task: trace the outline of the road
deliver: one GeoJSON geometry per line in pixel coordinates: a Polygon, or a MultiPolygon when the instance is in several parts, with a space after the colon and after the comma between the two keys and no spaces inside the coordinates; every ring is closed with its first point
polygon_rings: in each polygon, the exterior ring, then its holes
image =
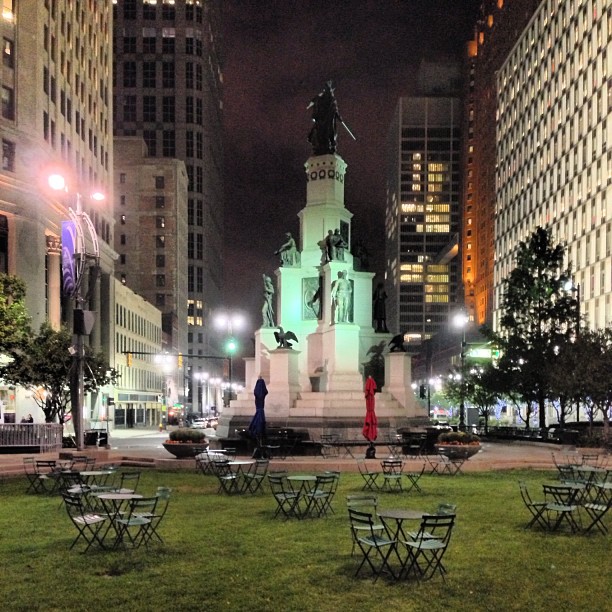
{"type": "MultiPolygon", "coordinates": [[[[133,451],[139,454],[143,452],[152,457],[168,458],[168,452],[163,448],[162,443],[168,439],[169,431],[148,430],[136,428],[131,429],[117,429],[111,432],[109,436],[109,443],[112,450],[126,452],[133,451]]],[[[214,430],[208,428],[205,432],[208,438],[214,437],[214,430]]]]}

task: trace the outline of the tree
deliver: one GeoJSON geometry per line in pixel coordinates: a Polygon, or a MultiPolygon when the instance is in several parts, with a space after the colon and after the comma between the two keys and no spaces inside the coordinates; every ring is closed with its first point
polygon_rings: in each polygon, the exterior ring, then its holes
{"type": "MultiPolygon", "coordinates": [[[[70,377],[74,362],[70,349],[72,348],[72,335],[64,326],[57,332],[45,323],[41,327],[38,335],[31,338],[25,347],[16,349],[10,353],[11,359],[9,363],[0,366],[0,377],[10,384],[19,385],[32,391],[34,399],[45,415],[45,421],[49,423],[57,421],[63,424],[66,414],[70,413],[70,377]]],[[[116,382],[118,375],[116,369],[111,369],[102,354],[94,352],[86,346],[84,366],[84,393],[94,392],[102,386],[116,382]]]]}
{"type": "Polygon", "coordinates": [[[26,344],[31,334],[30,321],[25,305],[26,286],[24,282],[16,276],[4,274],[0,274],[0,354],[7,353],[26,344]]]}
{"type": "Polygon", "coordinates": [[[579,349],[579,359],[577,359],[576,374],[579,385],[579,393],[584,399],[590,424],[590,434],[592,437],[592,422],[595,416],[600,412],[603,422],[603,437],[605,445],[609,443],[610,421],[610,415],[612,408],[612,328],[608,327],[602,330],[587,330],[581,334],[577,342],[579,349]],[[593,410],[588,410],[590,405],[593,410]]]}
{"type": "Polygon", "coordinates": [[[488,430],[488,422],[494,407],[500,397],[499,391],[498,374],[492,366],[488,364],[483,366],[475,365],[466,372],[464,382],[460,377],[454,376],[449,379],[445,386],[444,393],[447,398],[456,405],[461,403],[461,399],[478,409],[478,415],[484,419],[485,434],[488,430]]]}
{"type": "Polygon", "coordinates": [[[483,329],[484,333],[500,348],[501,356],[496,367],[510,377],[506,380],[516,386],[513,390],[519,392],[525,405],[538,405],[540,427],[546,427],[546,401],[551,396],[550,385],[551,368],[559,346],[566,344],[575,332],[575,324],[578,319],[578,303],[576,297],[564,288],[571,279],[571,270],[563,267],[565,252],[563,245],[553,245],[551,231],[538,227],[527,240],[519,243],[516,258],[516,265],[504,283],[498,331],[483,329]]]}

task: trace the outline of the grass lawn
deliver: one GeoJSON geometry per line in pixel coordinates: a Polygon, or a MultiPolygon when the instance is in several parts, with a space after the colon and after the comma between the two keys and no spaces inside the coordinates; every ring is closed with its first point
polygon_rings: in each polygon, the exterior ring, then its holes
{"type": "Polygon", "coordinates": [[[445,561],[448,572],[445,582],[438,576],[426,583],[392,583],[384,579],[353,578],[359,556],[352,557],[344,495],[360,492],[363,482],[359,474],[342,474],[334,504],[335,514],[327,518],[301,521],[274,519],[275,502],[269,493],[236,497],[218,496],[215,478],[190,472],[144,472],[138,491],[153,494],[157,486],[166,485],[173,489],[169,510],[160,530],[167,544],[144,549],[110,552],[92,549],[81,555],[82,545],[68,550],[76,533],[57,497],[25,495],[25,478],[1,481],[2,499],[0,518],[0,610],[47,611],[81,610],[168,611],[230,610],[235,611],[414,611],[506,610],[602,611],[611,609],[610,588],[612,581],[610,536],[555,534],[523,529],[529,517],[520,497],[517,480],[527,480],[532,496],[540,498],[541,483],[554,480],[553,472],[505,471],[447,476],[425,476],[419,481],[424,493],[380,494],[379,507],[432,510],[442,501],[457,503],[457,523],[445,561]]]}

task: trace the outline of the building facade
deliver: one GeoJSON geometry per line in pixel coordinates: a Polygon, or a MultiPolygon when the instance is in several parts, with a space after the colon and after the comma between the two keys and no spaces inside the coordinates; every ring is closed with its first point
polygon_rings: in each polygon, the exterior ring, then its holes
{"type": "Polygon", "coordinates": [[[222,77],[219,54],[219,34],[220,2],[213,0],[116,0],[113,5],[114,24],[113,29],[114,69],[113,90],[115,103],[114,132],[116,136],[139,136],[145,141],[149,158],[175,158],[184,161],[188,178],[187,215],[188,226],[186,247],[182,256],[186,260],[188,344],[179,349],[193,355],[205,355],[215,351],[208,330],[211,311],[221,304],[222,278],[223,222],[222,77]]]}
{"type": "Polygon", "coordinates": [[[502,282],[514,266],[514,258],[519,241],[526,239],[537,226],[551,228],[555,241],[565,243],[576,287],[580,289],[581,311],[591,328],[601,328],[612,324],[612,153],[609,143],[612,139],[612,5],[604,0],[579,0],[561,3],[547,0],[542,2],[499,70],[496,83],[498,102],[496,157],[495,266],[494,271],[495,304],[494,323],[498,320],[502,294],[502,282]]]}
{"type": "MultiPolygon", "coordinates": [[[[99,248],[100,277],[83,308],[96,311],[96,321],[89,339],[94,348],[110,354],[113,348],[105,326],[110,318],[108,296],[112,294],[111,283],[113,264],[112,138],[111,45],[111,1],[74,2],[69,0],[3,0],[0,27],[2,42],[0,133],[2,140],[2,165],[0,171],[0,271],[19,276],[27,285],[26,305],[35,329],[47,320],[56,328],[63,323],[71,326],[73,302],[62,293],[61,255],[62,251],[61,234],[62,222],[70,218],[69,208],[76,209],[81,206],[92,222],[99,248]],[[66,190],[59,195],[50,189],[47,180],[51,173],[61,173],[66,180],[66,190]],[[95,190],[106,194],[104,201],[92,201],[89,196],[95,190]]],[[[21,410],[36,414],[30,394],[18,392],[15,399],[21,410]]],[[[91,398],[85,409],[87,418],[95,408],[91,398]]],[[[90,253],[93,246],[86,229],[86,247],[90,253]]]]}
{"type": "Polygon", "coordinates": [[[495,249],[496,172],[496,118],[498,106],[496,74],[542,0],[483,0],[481,7],[481,15],[476,25],[474,39],[467,44],[463,95],[464,105],[463,123],[464,147],[462,174],[464,178],[462,199],[463,207],[461,237],[462,276],[464,291],[464,302],[472,321],[479,326],[485,323],[492,326],[495,249]]]}
{"type": "MultiPolygon", "coordinates": [[[[107,415],[113,423],[113,427],[128,428],[140,426],[147,427],[157,427],[166,417],[166,405],[177,401],[178,391],[176,384],[176,361],[160,364],[163,340],[161,312],[147,300],[136,294],[118,280],[114,278],[115,304],[112,325],[116,350],[114,365],[120,376],[116,388],[109,390],[106,400],[101,403],[107,406],[107,411],[102,406],[98,421],[103,422],[107,415]],[[108,397],[112,398],[113,402],[108,402],[108,397]]],[[[93,423],[99,427],[100,423],[93,423]]]]}
{"type": "Polygon", "coordinates": [[[388,157],[386,217],[386,257],[387,321],[390,329],[403,334],[409,350],[431,337],[438,331],[448,326],[450,313],[455,306],[459,279],[458,240],[459,227],[461,104],[458,98],[440,96],[400,98],[388,137],[388,157]]]}
{"type": "Polygon", "coordinates": [[[187,176],[184,163],[178,159],[148,158],[144,141],[138,137],[117,137],[114,142],[116,171],[114,177],[115,201],[115,249],[119,256],[114,267],[116,278],[161,310],[163,328],[169,339],[167,350],[176,353],[184,350],[187,345],[188,313],[187,270],[187,176]]]}

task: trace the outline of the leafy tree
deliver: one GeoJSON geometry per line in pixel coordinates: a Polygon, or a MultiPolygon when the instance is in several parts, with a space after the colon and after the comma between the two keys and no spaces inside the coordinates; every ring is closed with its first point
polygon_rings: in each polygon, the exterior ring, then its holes
{"type": "MultiPolygon", "coordinates": [[[[49,423],[57,421],[64,423],[66,414],[70,412],[70,379],[74,361],[70,353],[72,345],[72,334],[64,327],[55,332],[46,322],[41,327],[38,335],[31,338],[26,347],[10,352],[11,361],[0,367],[0,376],[10,384],[18,385],[31,390],[35,401],[45,414],[45,421],[49,423]]],[[[109,367],[102,354],[93,352],[86,346],[84,361],[84,393],[94,392],[103,385],[115,383],[118,377],[117,371],[109,367]]]]}
{"type": "Polygon", "coordinates": [[[479,416],[484,419],[485,432],[488,432],[488,421],[495,405],[500,397],[498,375],[495,369],[490,365],[475,366],[466,371],[464,384],[459,377],[452,376],[445,385],[444,394],[449,400],[457,405],[461,403],[462,395],[465,402],[477,408],[479,416]]]}
{"type": "Polygon", "coordinates": [[[610,424],[610,415],[612,408],[612,328],[608,327],[602,330],[585,330],[577,341],[578,349],[575,375],[578,381],[579,395],[584,398],[585,408],[589,417],[590,427],[592,436],[592,423],[597,414],[601,415],[603,422],[603,436],[605,444],[609,442],[610,424]]]}
{"type": "Polygon", "coordinates": [[[24,282],[16,276],[4,274],[0,274],[0,353],[8,353],[13,350],[24,345],[28,340],[31,334],[30,321],[25,305],[26,286],[24,282]]]}
{"type": "Polygon", "coordinates": [[[576,297],[564,288],[571,279],[571,270],[563,267],[565,252],[563,245],[553,245],[551,231],[538,227],[527,240],[519,243],[516,258],[516,265],[504,283],[498,330],[494,332],[487,329],[482,330],[502,351],[497,368],[507,376],[506,381],[514,386],[513,390],[519,393],[526,406],[532,404],[538,406],[540,427],[546,427],[546,402],[551,394],[550,369],[559,346],[565,344],[575,331],[575,324],[578,319],[578,303],[576,297]]]}

